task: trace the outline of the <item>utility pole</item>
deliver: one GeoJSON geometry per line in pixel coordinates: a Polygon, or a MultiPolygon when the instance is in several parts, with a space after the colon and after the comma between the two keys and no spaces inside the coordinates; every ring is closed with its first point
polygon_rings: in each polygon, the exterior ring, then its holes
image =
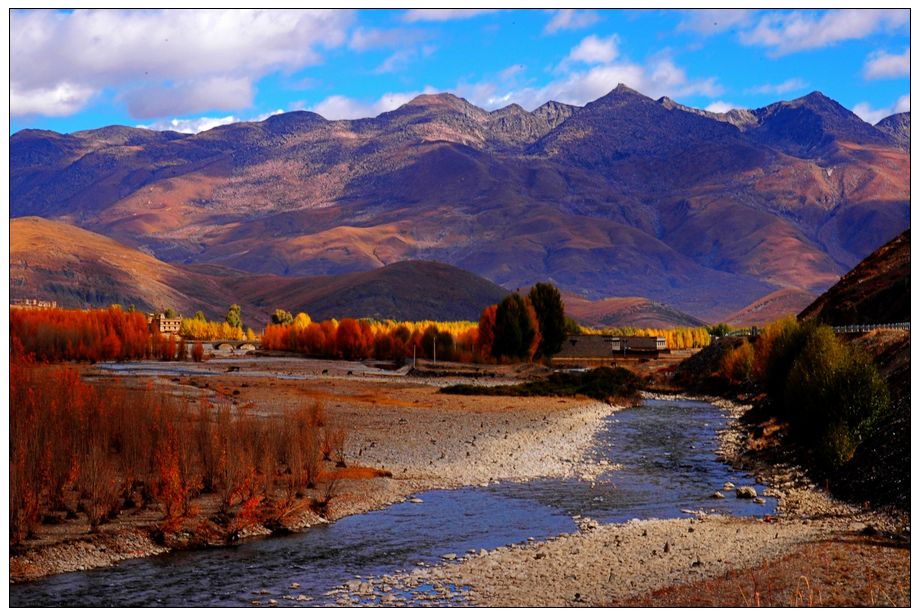
{"type": "Polygon", "coordinates": [[[413,362],[412,366],[414,370],[416,367],[416,345],[413,345],[413,362]]]}

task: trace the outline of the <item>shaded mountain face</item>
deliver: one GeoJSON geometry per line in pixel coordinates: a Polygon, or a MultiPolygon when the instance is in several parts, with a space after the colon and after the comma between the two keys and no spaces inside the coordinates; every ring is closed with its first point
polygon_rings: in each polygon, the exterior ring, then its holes
{"type": "Polygon", "coordinates": [[[879,324],[910,322],[910,231],[907,230],[873,252],[799,314],[799,320],[813,320],[830,325],[879,324]]]}
{"type": "Polygon", "coordinates": [[[706,320],[715,320],[781,288],[819,294],[879,244],[909,226],[909,156],[889,133],[867,124],[820,93],[757,110],[715,115],[652,99],[622,86],[582,108],[550,102],[531,112],[514,105],[490,113],[450,94],[424,95],[391,112],[358,121],[329,121],[309,111],[280,114],[261,122],[226,125],[193,136],[114,127],[66,135],[45,131],[22,131],[11,137],[11,216],[39,215],[76,224],[175,264],[209,264],[260,274],[315,276],[362,272],[406,260],[430,260],[455,265],[513,290],[544,280],[591,300],[613,297],[643,297],[706,320]]]}

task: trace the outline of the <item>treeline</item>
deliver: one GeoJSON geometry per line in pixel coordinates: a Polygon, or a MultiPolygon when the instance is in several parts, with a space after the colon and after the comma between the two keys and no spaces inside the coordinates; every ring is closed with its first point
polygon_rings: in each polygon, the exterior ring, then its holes
{"type": "Polygon", "coordinates": [[[682,349],[701,348],[709,345],[711,341],[711,334],[712,328],[703,327],[689,328],[691,327],[666,329],[658,328],[644,328],[621,327],[617,328],[604,328],[600,329],[582,328],[583,333],[600,334],[611,336],[649,336],[665,338],[669,349],[682,349]]]}
{"type": "Polygon", "coordinates": [[[25,353],[33,354],[39,361],[96,361],[150,359],[176,359],[182,354],[184,347],[171,337],[151,334],[144,315],[137,312],[126,312],[117,307],[108,309],[84,310],[51,309],[45,310],[22,310],[14,309],[10,311],[10,325],[11,345],[19,345],[25,353]]]}
{"type": "Polygon", "coordinates": [[[288,311],[276,310],[262,337],[262,347],[266,349],[292,351],[319,357],[355,359],[401,360],[407,357],[467,362],[526,361],[550,357],[560,350],[565,334],[566,322],[562,300],[558,290],[551,285],[542,283],[534,286],[525,298],[514,292],[500,303],[484,309],[478,323],[425,321],[416,323],[346,319],[314,322],[303,312],[293,317],[288,311]]]}
{"type": "Polygon", "coordinates": [[[164,531],[177,528],[186,518],[197,515],[194,499],[201,494],[217,495],[220,510],[208,521],[216,532],[231,532],[251,523],[281,524],[285,517],[306,506],[322,512],[333,495],[337,473],[332,462],[344,466],[345,429],[331,425],[320,403],[311,403],[282,417],[255,416],[224,401],[212,406],[205,397],[195,402],[176,398],[153,389],[139,390],[85,383],[73,368],[42,365],[18,348],[11,356],[10,381],[10,470],[9,515],[11,544],[27,539],[41,523],[85,516],[93,531],[125,510],[156,506],[162,511],[164,531]]]}
{"type": "Polygon", "coordinates": [[[733,384],[765,392],[775,415],[788,421],[797,440],[813,448],[818,465],[827,470],[837,470],[850,459],[859,444],[870,432],[874,424],[887,413],[889,404],[888,388],[871,359],[866,353],[846,341],[828,326],[798,322],[793,316],[764,327],[752,342],[745,338],[721,357],[720,374],[733,384]]]}
{"type": "Polygon", "coordinates": [[[208,321],[202,316],[182,319],[179,334],[184,338],[195,340],[256,340],[259,336],[250,328],[244,331],[241,326],[233,326],[225,321],[208,321]]]}
{"type": "Polygon", "coordinates": [[[448,361],[475,361],[481,357],[481,350],[478,345],[478,330],[473,323],[441,323],[429,322],[413,323],[379,322],[366,320],[344,319],[340,321],[334,320],[268,325],[263,333],[261,343],[263,349],[292,351],[311,356],[351,360],[372,358],[382,360],[399,360],[413,356],[424,359],[436,359],[448,361]]]}

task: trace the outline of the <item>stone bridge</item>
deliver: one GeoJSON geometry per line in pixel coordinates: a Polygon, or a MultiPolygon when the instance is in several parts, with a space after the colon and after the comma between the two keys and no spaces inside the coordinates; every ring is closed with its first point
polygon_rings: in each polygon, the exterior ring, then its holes
{"type": "Polygon", "coordinates": [[[259,340],[201,340],[205,350],[224,351],[234,351],[241,350],[246,351],[259,349],[261,345],[259,340]]]}

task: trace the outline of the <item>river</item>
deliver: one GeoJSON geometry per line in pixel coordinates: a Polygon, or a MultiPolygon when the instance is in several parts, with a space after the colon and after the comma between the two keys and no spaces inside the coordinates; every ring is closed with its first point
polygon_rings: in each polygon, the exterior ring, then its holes
{"type": "Polygon", "coordinates": [[[103,569],[63,574],[30,583],[10,585],[10,606],[242,606],[274,600],[280,605],[325,605],[333,602],[326,592],[350,580],[410,570],[422,563],[436,563],[444,553],[461,554],[534,539],[541,540],[577,530],[575,519],[585,516],[607,524],[635,519],[688,517],[693,510],[743,516],[774,514],[775,498],[759,505],[726,492],[725,500],[710,496],[728,480],[737,485],[756,485],[751,477],[720,462],[715,453],[718,447],[717,431],[727,426],[725,412],[705,402],[649,399],[640,406],[610,415],[598,436],[596,453],[619,465],[591,482],[578,480],[544,480],[419,493],[420,503],[403,502],[380,510],[344,518],[332,524],[285,537],[254,540],[236,546],[182,552],[124,562],[103,569]]]}

